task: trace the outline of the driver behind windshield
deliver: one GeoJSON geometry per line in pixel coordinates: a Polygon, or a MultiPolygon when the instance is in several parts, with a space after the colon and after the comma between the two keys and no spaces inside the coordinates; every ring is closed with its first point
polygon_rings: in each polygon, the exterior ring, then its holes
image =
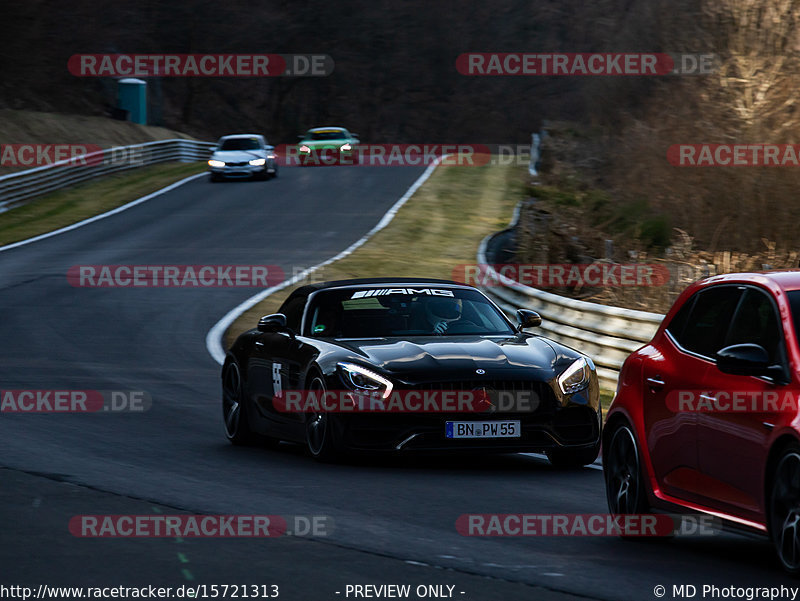
{"type": "Polygon", "coordinates": [[[355,338],[371,338],[404,336],[513,334],[514,332],[501,313],[476,291],[468,290],[457,290],[452,292],[452,296],[431,296],[426,293],[395,292],[390,289],[375,289],[355,290],[348,288],[320,291],[308,309],[308,332],[316,337],[355,338]]]}
{"type": "MultiPolygon", "coordinates": [[[[425,308],[427,320],[432,328],[432,333],[441,335],[448,331],[457,322],[462,319],[463,303],[460,298],[433,298],[425,300],[425,308]]],[[[474,326],[471,321],[467,323],[474,326]]]]}

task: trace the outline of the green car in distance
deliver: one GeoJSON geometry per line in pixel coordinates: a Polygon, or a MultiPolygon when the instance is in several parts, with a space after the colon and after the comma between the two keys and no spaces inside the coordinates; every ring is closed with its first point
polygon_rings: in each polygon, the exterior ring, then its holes
{"type": "Polygon", "coordinates": [[[350,133],[347,129],[339,127],[319,127],[310,129],[304,134],[299,136],[300,141],[297,147],[297,154],[300,165],[352,165],[358,163],[357,146],[359,142],[356,134],[350,133]]]}

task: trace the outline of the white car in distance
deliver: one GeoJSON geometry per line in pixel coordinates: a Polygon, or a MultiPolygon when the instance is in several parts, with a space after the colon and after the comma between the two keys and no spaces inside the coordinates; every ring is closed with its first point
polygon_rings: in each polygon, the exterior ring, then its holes
{"type": "Polygon", "coordinates": [[[278,166],[274,146],[270,145],[262,135],[254,134],[234,134],[221,137],[208,162],[211,182],[218,182],[228,178],[233,179],[240,178],[265,179],[278,176],[278,166]]]}

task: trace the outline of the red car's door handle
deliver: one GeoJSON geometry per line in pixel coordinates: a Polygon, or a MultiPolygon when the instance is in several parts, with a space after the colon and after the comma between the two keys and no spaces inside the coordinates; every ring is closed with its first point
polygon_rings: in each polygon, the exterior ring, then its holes
{"type": "Polygon", "coordinates": [[[665,386],[665,382],[658,376],[652,377],[645,379],[650,388],[655,389],[660,389],[665,386]]]}

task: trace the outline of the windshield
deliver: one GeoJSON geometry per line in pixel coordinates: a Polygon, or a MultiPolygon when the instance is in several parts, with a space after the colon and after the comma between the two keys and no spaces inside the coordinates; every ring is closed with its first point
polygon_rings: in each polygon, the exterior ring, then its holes
{"type": "Polygon", "coordinates": [[[419,287],[349,288],[318,292],[314,297],[308,310],[306,321],[306,335],[317,337],[350,338],[474,335],[498,334],[507,335],[516,332],[493,305],[479,292],[471,290],[428,287],[423,285],[419,287]]]}
{"type": "Polygon", "coordinates": [[[340,130],[326,130],[328,131],[307,132],[304,139],[307,140],[317,141],[320,140],[338,140],[348,138],[344,131],[340,130]]]}
{"type": "Polygon", "coordinates": [[[225,151],[246,150],[257,150],[261,148],[260,144],[257,138],[232,138],[223,141],[219,146],[219,150],[225,151]]]}

